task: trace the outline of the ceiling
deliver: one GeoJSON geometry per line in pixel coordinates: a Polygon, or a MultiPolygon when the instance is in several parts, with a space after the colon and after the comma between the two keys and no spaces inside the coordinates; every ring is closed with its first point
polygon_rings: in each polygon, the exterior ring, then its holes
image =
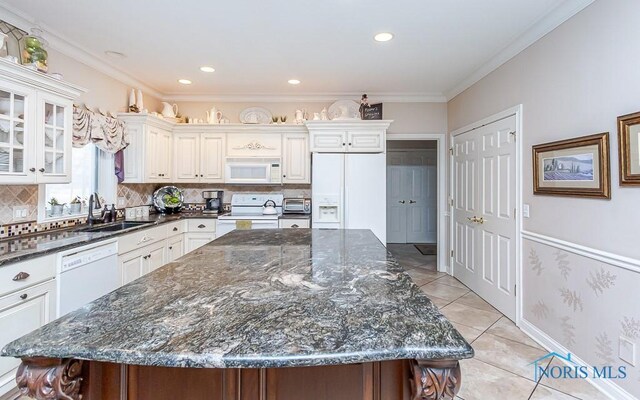
{"type": "Polygon", "coordinates": [[[322,2],[275,0],[218,1],[184,0],[179,2],[166,0],[142,1],[120,0],[98,1],[74,0],[2,0],[4,7],[41,26],[54,38],[52,45],[65,42],[80,48],[104,65],[123,73],[165,96],[194,95],[257,95],[296,96],[328,94],[374,93],[384,95],[427,97],[450,97],[518,52],[593,1],[579,0],[326,0],[322,2]],[[392,32],[396,38],[386,43],[374,42],[373,35],[384,31],[392,32]],[[127,58],[115,59],[104,54],[109,50],[124,53],[127,58]],[[217,70],[213,73],[200,72],[199,66],[210,65],[217,70]],[[181,85],[176,81],[180,78],[191,79],[192,85],[181,85]],[[296,86],[286,83],[293,77],[303,82],[296,86]]]}

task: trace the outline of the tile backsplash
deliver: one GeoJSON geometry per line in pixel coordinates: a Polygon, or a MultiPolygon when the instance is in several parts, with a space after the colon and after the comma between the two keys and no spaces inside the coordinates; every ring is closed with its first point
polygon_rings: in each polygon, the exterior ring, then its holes
{"type": "Polygon", "coordinates": [[[2,225],[35,221],[37,218],[38,192],[38,185],[1,185],[0,190],[0,225],[2,225]],[[19,221],[14,221],[13,216],[13,208],[16,206],[29,206],[28,217],[19,221]]]}
{"type": "MultiPolygon", "coordinates": [[[[21,234],[33,233],[77,225],[85,222],[87,218],[72,218],[68,220],[37,224],[38,190],[38,185],[3,185],[0,189],[0,239],[11,237],[21,234]],[[13,219],[13,210],[14,206],[29,206],[28,217],[17,221],[13,219]]],[[[200,210],[205,202],[200,193],[204,190],[224,190],[224,203],[230,203],[232,195],[239,192],[272,193],[283,193],[285,197],[311,197],[311,185],[292,185],[276,186],[238,185],[187,184],[185,185],[176,185],[183,190],[187,210],[200,210]]],[[[117,190],[117,196],[124,199],[124,206],[120,205],[119,208],[151,205],[153,192],[164,184],[119,184],[117,190]]]]}

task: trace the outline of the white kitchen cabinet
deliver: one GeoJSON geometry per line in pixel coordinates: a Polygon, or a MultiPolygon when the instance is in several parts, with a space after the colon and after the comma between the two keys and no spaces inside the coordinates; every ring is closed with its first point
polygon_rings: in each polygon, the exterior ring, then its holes
{"type": "Polygon", "coordinates": [[[306,184],[310,183],[310,173],[311,157],[309,147],[309,134],[283,134],[283,148],[282,167],[283,177],[282,182],[286,184],[306,184]]]}
{"type": "Polygon", "coordinates": [[[185,249],[186,253],[190,252],[216,239],[216,220],[211,218],[207,219],[191,219],[187,220],[187,232],[185,235],[185,249]]]}
{"type": "Polygon", "coordinates": [[[172,262],[179,258],[185,254],[184,235],[185,234],[181,234],[167,239],[167,263],[172,262]]]}
{"type": "Polygon", "coordinates": [[[73,100],[86,90],[32,70],[0,58],[0,184],[69,183],[71,178],[72,121],[73,100]]]}
{"type": "Polygon", "coordinates": [[[215,133],[203,133],[200,137],[200,164],[199,168],[200,176],[200,182],[205,183],[220,183],[224,182],[224,157],[225,141],[226,135],[215,133]]]}
{"type": "Polygon", "coordinates": [[[207,244],[212,241],[216,238],[216,233],[187,233],[185,236],[185,245],[187,253],[195,250],[207,244]]]}
{"type": "Polygon", "coordinates": [[[367,121],[359,120],[353,121],[307,121],[305,124],[309,130],[311,145],[311,151],[317,153],[381,153],[385,151],[386,131],[392,121],[386,120],[367,121]]]}
{"type": "Polygon", "coordinates": [[[241,157],[280,158],[282,154],[282,137],[281,133],[264,133],[235,133],[227,135],[226,148],[226,157],[241,157]]]}
{"type": "Polygon", "coordinates": [[[124,285],[133,281],[139,278],[148,272],[145,270],[146,266],[146,259],[142,258],[148,254],[142,248],[119,256],[119,268],[121,281],[121,285],[124,285]]]}
{"type": "MultiPolygon", "coordinates": [[[[55,315],[56,286],[54,280],[50,280],[43,283],[26,288],[0,298],[0,344],[0,349],[12,341],[44,325],[52,320],[55,315]]],[[[0,357],[0,397],[15,388],[16,371],[21,360],[10,357],[0,357]]]]}
{"type": "Polygon", "coordinates": [[[120,113],[117,117],[126,123],[129,135],[130,145],[124,150],[125,168],[125,183],[162,183],[174,181],[172,175],[173,139],[172,134],[173,124],[169,122],[148,114],[120,113]]]}
{"type": "Polygon", "coordinates": [[[167,263],[166,252],[166,243],[163,239],[162,241],[157,242],[119,256],[119,268],[121,280],[121,285],[124,285],[147,274],[152,271],[159,268],[167,263]]]}
{"type": "Polygon", "coordinates": [[[205,133],[190,132],[186,133],[175,133],[173,138],[174,182],[205,183],[222,183],[224,180],[224,158],[225,134],[215,133],[205,133]]]}
{"type": "Polygon", "coordinates": [[[279,221],[279,228],[291,228],[295,229],[302,228],[310,228],[310,219],[292,218],[281,218],[279,221]]]}

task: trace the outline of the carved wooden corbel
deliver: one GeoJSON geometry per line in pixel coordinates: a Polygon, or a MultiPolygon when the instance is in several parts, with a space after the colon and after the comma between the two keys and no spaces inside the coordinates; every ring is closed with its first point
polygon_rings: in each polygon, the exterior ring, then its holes
{"type": "Polygon", "coordinates": [[[30,397],[37,400],[81,400],[82,373],[83,361],[74,359],[30,358],[23,358],[16,376],[16,381],[21,395],[30,397]]]}
{"type": "Polygon", "coordinates": [[[412,381],[412,400],[447,400],[454,399],[461,386],[461,372],[459,362],[455,360],[436,360],[432,361],[420,360],[413,360],[411,363],[412,381]]]}

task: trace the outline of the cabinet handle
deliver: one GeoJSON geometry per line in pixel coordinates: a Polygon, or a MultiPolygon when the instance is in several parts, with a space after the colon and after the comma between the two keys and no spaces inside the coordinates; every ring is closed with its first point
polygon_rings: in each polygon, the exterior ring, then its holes
{"type": "Polygon", "coordinates": [[[178,231],[178,229],[179,228],[175,227],[173,229],[174,233],[176,231],[178,231]]]}
{"type": "Polygon", "coordinates": [[[198,174],[195,174],[195,177],[198,177],[198,174]]]}
{"type": "Polygon", "coordinates": [[[35,172],[36,170],[37,169],[33,167],[28,170],[31,172],[35,172]]]}
{"type": "Polygon", "coordinates": [[[299,226],[300,225],[295,224],[291,225],[291,228],[299,228],[299,226]]]}
{"type": "Polygon", "coordinates": [[[201,174],[200,177],[203,177],[205,175],[201,174]]]}
{"type": "Polygon", "coordinates": [[[153,238],[147,237],[146,236],[142,238],[138,243],[139,244],[140,244],[153,240],[153,238]]]}
{"type": "Polygon", "coordinates": [[[284,177],[282,178],[286,178],[286,174],[282,176],[284,177]]]}
{"type": "Polygon", "coordinates": [[[404,200],[400,200],[399,203],[404,204],[405,204],[405,201],[404,200]]]}
{"type": "Polygon", "coordinates": [[[350,146],[353,144],[350,142],[347,144],[350,146]]]}
{"type": "Polygon", "coordinates": [[[174,248],[171,246],[170,245],[169,250],[172,250],[174,248]]]}
{"type": "Polygon", "coordinates": [[[412,204],[416,203],[416,201],[412,200],[410,200],[409,203],[412,204]]]}
{"type": "Polygon", "coordinates": [[[25,293],[19,296],[20,298],[20,299],[24,300],[27,299],[28,296],[29,295],[25,293]]]}
{"type": "Polygon", "coordinates": [[[13,281],[19,281],[27,279],[30,275],[29,273],[24,272],[20,272],[13,277],[13,281]]]}
{"type": "Polygon", "coordinates": [[[203,224],[201,224],[197,226],[199,227],[197,228],[202,228],[200,229],[207,227],[203,224]]]}
{"type": "Polygon", "coordinates": [[[343,146],[345,146],[347,144],[343,142],[342,145],[343,146]]]}
{"type": "Polygon", "coordinates": [[[40,168],[39,170],[42,174],[43,172],[44,174],[45,170],[44,168],[40,168]]]}

